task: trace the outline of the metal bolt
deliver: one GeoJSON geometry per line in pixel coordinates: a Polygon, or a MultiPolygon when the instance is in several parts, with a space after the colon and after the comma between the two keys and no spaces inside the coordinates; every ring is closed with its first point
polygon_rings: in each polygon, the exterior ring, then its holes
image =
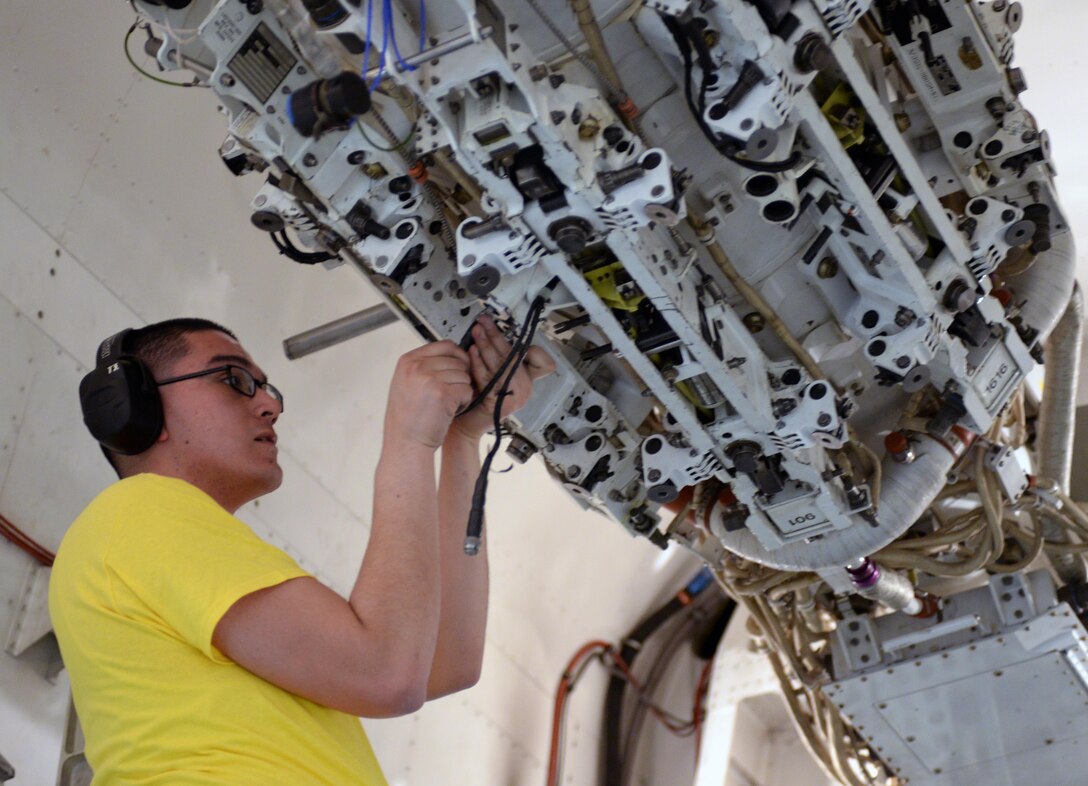
{"type": "Polygon", "coordinates": [[[387,170],[379,163],[373,162],[363,167],[363,170],[366,175],[372,179],[379,179],[383,177],[387,174],[387,170]]]}
{"type": "Polygon", "coordinates": [[[232,74],[227,73],[223,73],[221,76],[219,81],[222,86],[227,87],[232,87],[235,83],[235,79],[232,74]]]}
{"type": "Polygon", "coordinates": [[[749,331],[749,332],[754,334],[762,331],[765,326],[765,319],[759,312],[751,312],[744,316],[742,321],[749,331]]]}
{"type": "Polygon", "coordinates": [[[303,156],[302,162],[304,166],[311,167],[315,166],[318,162],[317,156],[312,153],[308,153],[303,156]]]}
{"type": "Polygon", "coordinates": [[[651,469],[647,474],[647,478],[649,482],[654,483],[661,479],[661,471],[656,469],[651,469]]]}
{"type": "Polygon", "coordinates": [[[577,465],[573,465],[568,468],[568,477],[573,478],[578,477],[581,473],[581,468],[577,465]]]}
{"type": "Polygon", "coordinates": [[[364,161],[366,156],[365,151],[357,150],[350,153],[347,157],[348,163],[352,165],[360,165],[364,161]]]}
{"type": "Polygon", "coordinates": [[[828,279],[833,278],[838,273],[839,266],[836,258],[828,256],[821,260],[817,268],[817,275],[822,279],[828,279]]]}

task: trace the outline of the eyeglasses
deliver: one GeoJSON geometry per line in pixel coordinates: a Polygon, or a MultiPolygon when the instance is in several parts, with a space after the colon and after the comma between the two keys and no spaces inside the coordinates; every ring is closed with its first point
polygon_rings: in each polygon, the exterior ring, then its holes
{"type": "Polygon", "coordinates": [[[264,389],[279,405],[281,415],[284,409],[284,398],[280,391],[266,380],[260,383],[246,368],[233,365],[225,365],[155,382],[159,387],[181,381],[219,373],[226,372],[227,376],[222,380],[240,394],[250,397],[254,397],[258,388],[264,389]]]}

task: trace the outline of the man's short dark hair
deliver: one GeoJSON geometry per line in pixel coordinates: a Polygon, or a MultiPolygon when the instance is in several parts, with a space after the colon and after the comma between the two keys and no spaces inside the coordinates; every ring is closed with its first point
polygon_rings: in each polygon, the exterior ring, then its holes
{"type": "MultiPolygon", "coordinates": [[[[185,337],[189,334],[208,331],[217,331],[225,334],[237,341],[237,336],[229,329],[213,321],[201,318],[176,318],[163,321],[132,330],[125,338],[124,353],[136,357],[149,367],[153,375],[161,378],[165,369],[188,354],[189,348],[185,337]]],[[[122,474],[115,455],[103,445],[101,450],[120,478],[122,474]]]]}

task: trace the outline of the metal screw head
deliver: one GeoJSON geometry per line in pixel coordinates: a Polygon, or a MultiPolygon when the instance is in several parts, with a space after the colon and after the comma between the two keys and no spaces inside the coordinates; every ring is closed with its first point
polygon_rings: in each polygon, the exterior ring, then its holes
{"type": "Polygon", "coordinates": [[[365,151],[361,150],[357,150],[350,153],[347,157],[348,164],[359,166],[365,159],[365,151]]]}
{"type": "Polygon", "coordinates": [[[302,162],[304,166],[311,167],[315,166],[318,162],[317,156],[312,153],[308,153],[303,156],[302,162]]]}
{"type": "Polygon", "coordinates": [[[227,73],[223,73],[219,80],[220,84],[225,87],[232,87],[235,83],[235,78],[231,74],[227,73]]]}
{"type": "Polygon", "coordinates": [[[817,267],[817,275],[822,279],[828,279],[833,277],[837,274],[839,267],[837,260],[833,257],[828,256],[821,260],[817,267]]]}
{"type": "Polygon", "coordinates": [[[658,481],[661,477],[661,471],[656,469],[651,469],[647,474],[647,478],[649,482],[653,483],[658,481]]]}

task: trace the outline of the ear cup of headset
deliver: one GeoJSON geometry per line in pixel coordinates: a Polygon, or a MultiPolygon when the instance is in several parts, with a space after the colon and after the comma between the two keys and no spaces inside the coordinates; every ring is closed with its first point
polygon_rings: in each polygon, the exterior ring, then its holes
{"type": "Polygon", "coordinates": [[[161,432],[163,420],[161,400],[154,380],[147,366],[135,357],[123,356],[113,361],[102,364],[87,374],[80,383],[79,393],[84,422],[94,438],[112,451],[125,455],[134,455],[151,448],[161,432]]]}

